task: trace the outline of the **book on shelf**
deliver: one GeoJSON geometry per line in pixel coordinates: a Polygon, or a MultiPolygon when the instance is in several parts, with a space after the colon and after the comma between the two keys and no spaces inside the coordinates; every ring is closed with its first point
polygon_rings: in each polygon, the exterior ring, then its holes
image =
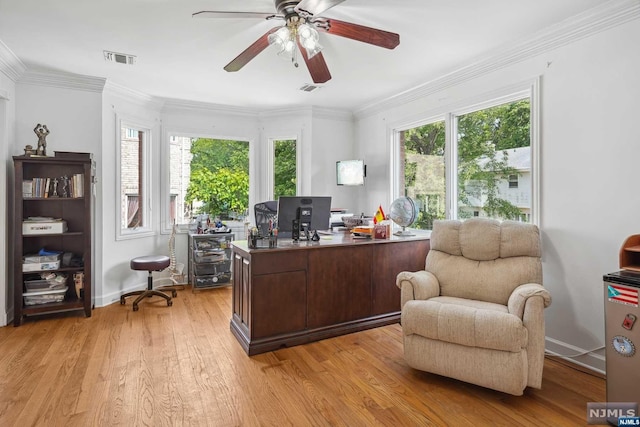
{"type": "Polygon", "coordinates": [[[72,184],[71,182],[72,190],[72,196],[77,198],[78,197],[83,197],[84,191],[84,174],[74,174],[72,178],[72,184]]]}
{"type": "Polygon", "coordinates": [[[22,189],[23,197],[25,198],[29,198],[33,197],[33,191],[32,193],[33,184],[33,180],[23,180],[22,189]]]}
{"type": "Polygon", "coordinates": [[[44,182],[45,182],[44,190],[44,194],[43,197],[48,198],[49,196],[50,178],[46,178],[44,182]]]}
{"type": "Polygon", "coordinates": [[[82,197],[84,194],[84,174],[77,174],[78,180],[78,197],[82,197]]]}
{"type": "Polygon", "coordinates": [[[78,173],[69,177],[65,176],[58,178],[50,178],[36,177],[27,180],[23,180],[22,192],[24,198],[45,198],[56,197],[79,198],[84,197],[84,174],[78,173]],[[63,191],[66,185],[66,195],[63,191]]]}

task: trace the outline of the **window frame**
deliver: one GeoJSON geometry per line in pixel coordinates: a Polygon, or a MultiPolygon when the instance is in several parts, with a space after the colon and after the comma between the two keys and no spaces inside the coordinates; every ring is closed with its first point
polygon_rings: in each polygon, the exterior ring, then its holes
{"type": "Polygon", "coordinates": [[[457,117],[469,113],[528,98],[530,105],[530,138],[531,160],[531,209],[530,220],[532,224],[540,226],[540,77],[531,80],[495,90],[480,96],[442,107],[436,111],[424,114],[422,119],[415,119],[411,121],[394,123],[388,126],[388,133],[391,145],[390,189],[391,199],[389,203],[403,195],[404,189],[400,188],[399,172],[402,165],[400,142],[400,132],[410,129],[444,120],[445,124],[445,193],[446,201],[445,216],[449,219],[458,219],[458,205],[457,197],[458,179],[457,136],[457,117]]]}
{"type": "Polygon", "coordinates": [[[152,125],[143,121],[133,118],[116,116],[116,136],[117,140],[116,147],[116,187],[118,203],[116,203],[116,241],[140,238],[151,236],[156,234],[152,226],[153,222],[151,175],[151,147],[153,135],[152,130],[152,125]],[[142,170],[139,171],[142,182],[142,188],[140,188],[138,198],[142,193],[142,210],[143,226],[132,228],[122,228],[123,197],[122,196],[122,152],[121,148],[122,142],[122,128],[133,128],[143,133],[141,152],[142,158],[142,170]]]}
{"type": "MultiPolygon", "coordinates": [[[[255,144],[254,139],[244,135],[215,134],[195,129],[196,130],[178,127],[172,127],[162,129],[162,136],[161,151],[163,160],[161,164],[161,234],[170,234],[172,231],[171,216],[170,212],[171,206],[171,186],[170,145],[172,137],[199,138],[226,140],[230,140],[249,143],[249,215],[252,215],[252,208],[254,201],[256,191],[255,164],[255,144]]],[[[189,223],[178,223],[177,228],[179,233],[189,233],[189,223]]]]}

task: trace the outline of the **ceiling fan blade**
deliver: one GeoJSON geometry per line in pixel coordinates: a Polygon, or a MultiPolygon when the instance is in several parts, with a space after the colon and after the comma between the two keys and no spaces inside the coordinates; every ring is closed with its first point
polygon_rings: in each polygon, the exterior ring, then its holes
{"type": "Polygon", "coordinates": [[[295,6],[294,10],[305,18],[311,16],[316,16],[333,7],[345,1],[346,0],[302,0],[295,6]]]}
{"type": "Polygon", "coordinates": [[[327,65],[321,52],[319,52],[311,58],[309,58],[305,48],[298,42],[298,47],[302,55],[305,62],[310,73],[314,83],[324,83],[331,79],[331,75],[327,65]]]}
{"type": "Polygon", "coordinates": [[[240,12],[218,11],[202,11],[191,14],[193,18],[261,18],[269,20],[275,18],[282,17],[273,13],[249,12],[240,12]]]}
{"type": "Polygon", "coordinates": [[[319,31],[344,37],[385,48],[389,49],[393,49],[398,46],[400,42],[400,38],[398,34],[386,31],[338,20],[334,19],[327,19],[321,18],[312,21],[316,26],[319,31]]]}
{"type": "Polygon", "coordinates": [[[269,46],[268,36],[276,31],[283,26],[279,26],[271,29],[257,40],[228,64],[223,69],[229,72],[234,72],[239,70],[243,67],[265,49],[269,46]]]}

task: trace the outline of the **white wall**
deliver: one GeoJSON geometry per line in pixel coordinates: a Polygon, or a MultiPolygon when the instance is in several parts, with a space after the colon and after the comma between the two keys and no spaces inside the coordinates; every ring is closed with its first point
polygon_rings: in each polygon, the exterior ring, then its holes
{"type": "Polygon", "coordinates": [[[357,207],[354,212],[375,214],[379,205],[390,206],[393,197],[390,180],[391,172],[390,161],[392,154],[390,137],[385,114],[376,114],[371,116],[361,117],[356,122],[355,136],[357,145],[355,158],[366,158],[367,168],[365,191],[359,191],[357,195],[357,207]]]}
{"type": "Polygon", "coordinates": [[[298,167],[300,180],[298,193],[302,195],[332,196],[332,207],[350,207],[354,205],[352,192],[337,186],[335,179],[335,161],[353,157],[355,144],[353,115],[349,112],[306,107],[287,110],[281,110],[260,114],[260,141],[258,155],[257,176],[262,178],[258,184],[257,201],[269,200],[272,196],[272,188],[267,187],[274,184],[272,179],[267,179],[268,174],[274,173],[267,163],[269,155],[267,150],[269,139],[297,138],[297,149],[299,153],[298,167]]]}
{"type": "Polygon", "coordinates": [[[146,272],[132,272],[129,264],[131,259],[140,256],[169,253],[166,244],[168,237],[160,235],[160,204],[159,191],[156,184],[160,182],[161,132],[160,104],[148,96],[123,88],[108,83],[105,87],[100,111],[102,142],[99,152],[100,162],[97,168],[98,181],[97,185],[99,196],[96,202],[96,210],[95,214],[96,230],[94,237],[96,248],[95,270],[98,277],[95,292],[96,306],[100,307],[118,301],[121,294],[146,286],[146,272]],[[116,181],[118,170],[117,155],[117,146],[120,136],[120,120],[132,122],[149,128],[151,132],[151,225],[154,235],[124,240],[116,240],[116,227],[119,191],[116,187],[116,181]]]}
{"type": "Polygon", "coordinates": [[[356,158],[355,147],[354,119],[352,113],[347,114],[342,112],[322,110],[324,111],[315,111],[313,118],[312,138],[313,144],[311,148],[312,152],[311,175],[310,180],[312,187],[308,194],[317,195],[327,195],[332,196],[332,207],[346,209],[351,212],[358,213],[357,197],[359,193],[366,192],[366,186],[355,187],[347,186],[338,186],[336,180],[336,161],[356,158]]]}
{"type": "Polygon", "coordinates": [[[15,126],[15,83],[4,74],[0,68],[0,187],[9,190],[4,192],[4,201],[0,208],[0,224],[5,225],[0,227],[0,272],[0,326],[4,326],[12,316],[13,310],[13,290],[9,284],[13,283],[8,261],[11,248],[10,242],[11,236],[10,213],[12,196],[13,192],[9,188],[12,184],[13,169],[11,156],[19,153],[14,153],[9,143],[14,139],[15,126]]]}
{"type": "MultiPolygon", "coordinates": [[[[638,113],[640,53],[636,45],[640,37],[640,22],[637,18],[530,58],[499,67],[470,79],[462,76],[457,83],[433,82],[434,91],[421,88],[425,95],[393,107],[366,111],[359,115],[357,134],[360,153],[369,153],[369,163],[384,166],[390,157],[390,133],[394,124],[432,116],[453,106],[476,102],[492,92],[541,76],[542,125],[541,142],[541,228],[543,243],[544,284],[552,294],[553,302],[546,312],[547,348],[561,354],[571,354],[604,346],[604,308],[602,275],[618,269],[618,252],[626,236],[640,232],[640,225],[636,214],[640,209],[640,199],[637,195],[637,163],[640,153],[637,132],[638,113]]],[[[390,173],[386,167],[386,174],[370,174],[364,205],[371,208],[382,198],[388,200],[392,197],[389,185],[390,173]]],[[[599,350],[574,360],[599,370],[604,371],[604,351],[599,350]]]]}

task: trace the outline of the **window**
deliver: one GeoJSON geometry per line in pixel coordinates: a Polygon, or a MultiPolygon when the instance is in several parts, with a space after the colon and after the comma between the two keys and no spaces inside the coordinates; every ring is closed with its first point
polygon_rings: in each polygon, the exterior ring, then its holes
{"type": "Polygon", "coordinates": [[[521,220],[531,209],[531,188],[524,188],[515,193],[511,191],[513,182],[512,177],[515,177],[515,188],[518,188],[518,174],[529,177],[531,173],[530,103],[529,97],[458,115],[452,116],[457,136],[457,217],[462,219],[475,216],[475,211],[479,212],[479,216],[500,219],[521,220]]]}
{"type": "Polygon", "coordinates": [[[537,90],[537,81],[523,91],[498,97],[493,101],[483,103],[460,111],[445,111],[440,119],[433,119],[422,124],[396,129],[394,133],[395,152],[398,158],[394,161],[394,198],[404,195],[413,198],[419,212],[413,228],[431,229],[434,219],[453,218],[487,217],[531,222],[537,218],[535,212],[537,198],[537,167],[534,161],[536,156],[537,116],[533,97],[537,90]]]}
{"type": "Polygon", "coordinates": [[[187,224],[194,218],[227,221],[242,221],[248,212],[249,198],[249,141],[241,141],[169,134],[168,138],[169,152],[169,187],[167,193],[167,218],[172,223],[174,219],[177,224],[187,224]]]}
{"type": "Polygon", "coordinates": [[[281,196],[293,196],[297,195],[297,178],[296,139],[289,139],[287,140],[273,140],[274,152],[274,179],[273,200],[277,200],[281,196]]]}
{"type": "Polygon", "coordinates": [[[445,121],[438,121],[433,123],[426,124],[399,132],[401,160],[403,165],[400,169],[400,187],[404,195],[413,199],[419,212],[417,218],[412,227],[420,229],[431,229],[434,219],[445,219],[445,121]]]}
{"type": "Polygon", "coordinates": [[[150,128],[125,121],[119,121],[119,133],[120,141],[117,145],[117,155],[119,172],[118,177],[119,198],[120,202],[117,206],[117,239],[123,239],[152,234],[151,225],[150,193],[149,189],[150,177],[149,152],[151,133],[150,128]]]}

